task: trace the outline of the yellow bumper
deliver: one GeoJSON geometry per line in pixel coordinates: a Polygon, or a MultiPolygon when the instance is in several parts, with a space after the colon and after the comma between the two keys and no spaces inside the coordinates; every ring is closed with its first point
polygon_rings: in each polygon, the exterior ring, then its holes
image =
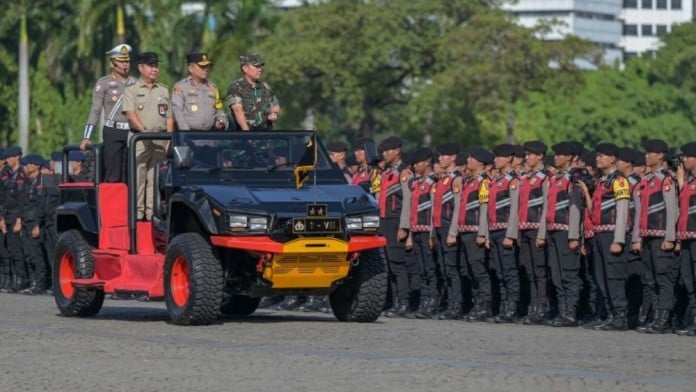
{"type": "Polygon", "coordinates": [[[335,281],[345,278],[350,271],[349,247],[347,242],[336,239],[328,238],[320,239],[297,239],[284,244],[282,252],[273,255],[272,259],[267,263],[263,271],[263,278],[271,282],[273,288],[281,289],[304,288],[329,288],[335,281]]]}

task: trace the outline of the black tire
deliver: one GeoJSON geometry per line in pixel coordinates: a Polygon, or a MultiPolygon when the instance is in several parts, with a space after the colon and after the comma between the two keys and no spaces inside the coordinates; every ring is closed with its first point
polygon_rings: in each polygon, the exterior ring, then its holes
{"type": "Polygon", "coordinates": [[[259,305],[262,298],[255,298],[247,296],[235,295],[223,299],[221,306],[221,312],[228,315],[245,316],[250,315],[255,312],[259,305]]]}
{"type": "Polygon", "coordinates": [[[95,263],[91,252],[93,248],[85,239],[82,233],[77,230],[70,230],[61,234],[56,244],[54,259],[53,278],[54,286],[53,290],[56,303],[61,315],[69,317],[86,317],[96,315],[100,310],[104,301],[104,289],[92,289],[74,288],[68,280],[75,278],[93,278],[95,269],[95,263]]]}
{"type": "Polygon", "coordinates": [[[214,254],[210,244],[206,242],[202,236],[196,233],[185,233],[176,236],[169,245],[166,254],[164,269],[164,296],[169,316],[174,324],[183,325],[203,325],[212,323],[219,317],[223,290],[223,273],[221,263],[214,254]]]}
{"type": "Polygon", "coordinates": [[[385,304],[387,292],[387,275],[386,260],[383,249],[376,249],[364,252],[360,256],[359,265],[351,270],[349,277],[330,294],[329,298],[333,313],[339,321],[370,322],[377,320],[385,304]]]}

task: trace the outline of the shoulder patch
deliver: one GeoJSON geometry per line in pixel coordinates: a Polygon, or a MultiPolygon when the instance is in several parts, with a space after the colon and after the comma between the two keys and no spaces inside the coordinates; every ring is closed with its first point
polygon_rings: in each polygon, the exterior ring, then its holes
{"type": "Polygon", "coordinates": [[[453,181],[452,188],[452,192],[455,194],[460,193],[462,188],[462,181],[461,177],[456,177],[453,181]]]}
{"type": "Polygon", "coordinates": [[[403,170],[401,173],[400,177],[400,181],[403,182],[408,181],[409,177],[410,179],[410,174],[411,174],[409,170],[403,170]]]}
{"type": "Polygon", "coordinates": [[[618,176],[620,177],[615,178],[612,185],[612,188],[615,200],[625,200],[630,199],[631,195],[630,194],[630,189],[629,184],[626,178],[622,176],[618,176]]]}
{"type": "Polygon", "coordinates": [[[489,188],[490,180],[487,179],[483,181],[482,180],[478,194],[479,198],[479,203],[482,204],[487,204],[489,200],[489,188]]]}
{"type": "Polygon", "coordinates": [[[181,88],[179,86],[175,86],[173,90],[173,93],[178,95],[181,94],[181,88]]]}
{"type": "Polygon", "coordinates": [[[512,190],[518,189],[517,188],[518,184],[518,180],[515,178],[513,178],[510,182],[509,188],[512,190]]]}
{"type": "Polygon", "coordinates": [[[668,176],[665,179],[663,182],[663,191],[666,192],[670,191],[672,188],[672,178],[668,176]]]}

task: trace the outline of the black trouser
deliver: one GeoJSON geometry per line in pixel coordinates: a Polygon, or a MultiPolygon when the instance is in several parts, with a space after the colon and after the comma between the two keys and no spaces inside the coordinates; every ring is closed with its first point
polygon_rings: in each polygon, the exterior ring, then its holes
{"type": "Polygon", "coordinates": [[[603,309],[603,306],[598,308],[598,297],[604,294],[599,291],[596,273],[596,266],[595,257],[593,252],[594,244],[593,240],[591,238],[586,240],[584,244],[587,253],[586,255],[580,254],[580,281],[582,284],[580,299],[583,303],[586,299],[588,309],[582,308],[582,312],[587,311],[591,317],[598,316],[599,309],[603,309]]]}
{"type": "Polygon", "coordinates": [[[437,298],[439,294],[438,290],[437,273],[437,267],[430,248],[430,232],[417,232],[412,234],[413,248],[413,256],[417,261],[417,265],[420,272],[419,278],[421,293],[421,297],[432,298],[437,298]]]}
{"type": "Polygon", "coordinates": [[[467,273],[462,272],[461,275],[470,277],[472,282],[472,295],[475,301],[477,300],[483,303],[490,303],[492,299],[491,294],[491,282],[488,270],[488,253],[485,247],[477,245],[476,240],[478,234],[474,232],[469,233],[460,233],[461,254],[460,267],[467,270],[467,273]]]}
{"type": "Polygon", "coordinates": [[[38,238],[33,238],[32,235],[33,224],[28,223],[23,227],[22,238],[22,242],[24,253],[25,263],[27,267],[29,278],[33,281],[40,282],[43,286],[46,276],[46,262],[44,258],[41,234],[38,238]]]}
{"type": "Polygon", "coordinates": [[[498,279],[501,298],[501,302],[512,302],[516,305],[519,300],[520,291],[520,287],[518,267],[519,248],[515,244],[510,248],[503,247],[503,241],[506,237],[506,230],[498,230],[490,233],[491,261],[495,268],[498,279]]]}
{"type": "Polygon", "coordinates": [[[103,156],[102,160],[104,167],[104,182],[126,182],[127,150],[128,130],[115,129],[115,128],[104,126],[102,131],[103,143],[103,156]]]}
{"type": "Polygon", "coordinates": [[[642,244],[642,253],[641,257],[643,264],[643,273],[642,277],[643,291],[643,305],[648,305],[652,304],[653,310],[668,310],[672,308],[674,296],[674,290],[679,271],[680,261],[673,252],[666,252],[661,249],[664,237],[648,237],[643,239],[642,244]]]}
{"type": "Polygon", "coordinates": [[[21,233],[18,234],[13,232],[15,219],[14,218],[8,221],[13,223],[7,226],[7,232],[6,239],[9,256],[12,268],[12,275],[16,276],[27,280],[28,276],[27,266],[25,262],[24,255],[22,235],[21,233]]]}
{"type": "Polygon", "coordinates": [[[49,267],[49,273],[48,275],[50,278],[51,274],[50,273],[54,267],[55,249],[56,244],[57,240],[57,236],[56,229],[54,224],[47,224],[44,228],[42,237],[43,239],[43,247],[48,267],[49,267]]]}
{"type": "Polygon", "coordinates": [[[440,264],[442,267],[443,282],[447,293],[447,300],[448,308],[461,309],[462,303],[462,289],[460,271],[458,260],[458,249],[457,244],[450,246],[447,243],[449,227],[437,227],[435,230],[440,256],[440,264]]]}
{"type": "Polygon", "coordinates": [[[529,305],[546,305],[547,301],[547,287],[546,289],[547,276],[546,272],[547,268],[546,254],[543,248],[536,247],[536,243],[538,231],[537,229],[520,231],[519,253],[520,263],[524,268],[529,282],[529,305]]]}
{"type": "Polygon", "coordinates": [[[551,281],[554,286],[558,303],[559,313],[569,316],[575,317],[579,298],[579,277],[580,247],[574,251],[569,248],[567,231],[550,231],[547,236],[547,258],[551,275],[551,281]]]}
{"type": "Polygon", "coordinates": [[[696,240],[692,239],[681,241],[681,253],[680,257],[681,263],[681,280],[687,292],[689,302],[688,307],[691,311],[691,316],[696,316],[696,240]]]}
{"type": "Polygon", "coordinates": [[[405,263],[405,242],[397,240],[397,234],[399,230],[399,217],[385,218],[380,220],[380,233],[387,239],[386,252],[389,269],[389,277],[392,293],[394,299],[398,298],[405,301],[408,299],[409,294],[408,273],[405,263]]]}
{"type": "Polygon", "coordinates": [[[408,276],[409,286],[409,291],[412,295],[415,292],[420,292],[422,287],[422,280],[421,275],[422,273],[418,258],[416,254],[413,250],[406,250],[404,258],[408,276]]]}
{"type": "Polygon", "coordinates": [[[6,235],[0,231],[0,275],[11,275],[11,264],[7,246],[6,243],[6,235]]]}
{"type": "Polygon", "coordinates": [[[593,255],[596,278],[599,290],[603,295],[608,306],[608,311],[612,312],[626,311],[628,303],[626,295],[626,283],[628,276],[628,256],[630,245],[630,236],[626,241],[621,253],[617,254],[610,253],[610,247],[614,240],[614,232],[604,232],[595,234],[593,241],[593,255]]]}

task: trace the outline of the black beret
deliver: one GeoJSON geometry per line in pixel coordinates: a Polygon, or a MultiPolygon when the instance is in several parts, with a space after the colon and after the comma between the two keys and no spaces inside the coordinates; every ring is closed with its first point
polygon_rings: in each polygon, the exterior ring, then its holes
{"type": "Polygon", "coordinates": [[[555,162],[554,155],[547,155],[544,159],[544,164],[549,167],[556,167],[555,162]]]}
{"type": "Polygon", "coordinates": [[[574,155],[574,151],[575,151],[572,145],[567,142],[562,142],[556,144],[552,146],[552,150],[558,155],[574,155]]]}
{"type": "Polygon", "coordinates": [[[468,153],[464,152],[460,152],[455,160],[455,164],[458,166],[462,166],[466,165],[468,157],[469,157],[468,153]]]}
{"type": "Polygon", "coordinates": [[[668,153],[669,147],[667,143],[660,139],[652,139],[645,141],[642,145],[646,152],[659,153],[668,153]]]}
{"type": "Polygon", "coordinates": [[[610,143],[600,143],[596,146],[595,151],[600,154],[618,157],[620,152],[619,148],[616,144],[610,143]]]}
{"type": "Polygon", "coordinates": [[[22,159],[22,164],[26,165],[27,164],[31,164],[35,165],[40,166],[44,163],[44,161],[43,157],[37,154],[31,154],[24,156],[22,159]]]}
{"type": "Polygon", "coordinates": [[[339,141],[328,142],[327,147],[328,151],[333,152],[345,152],[349,149],[346,143],[339,141]]]}
{"type": "Polygon", "coordinates": [[[618,159],[625,162],[630,162],[628,163],[634,164],[636,158],[638,154],[636,151],[631,148],[627,147],[620,147],[618,153],[618,159]]]}
{"type": "Polygon", "coordinates": [[[526,153],[524,147],[521,145],[513,145],[514,151],[514,156],[518,158],[525,158],[526,153]]]}
{"type": "Polygon", "coordinates": [[[373,139],[372,139],[368,137],[364,137],[357,140],[354,145],[354,149],[365,149],[365,145],[368,143],[374,143],[373,139]]]}
{"type": "Polygon", "coordinates": [[[596,167],[596,164],[597,152],[590,150],[585,151],[580,157],[580,161],[584,162],[587,165],[592,167],[596,167]]]}
{"type": "Polygon", "coordinates": [[[523,146],[524,150],[530,153],[539,155],[543,155],[545,154],[547,150],[547,146],[542,142],[537,140],[533,141],[529,141],[524,143],[523,146]]]}
{"type": "Polygon", "coordinates": [[[425,147],[421,147],[409,154],[411,163],[413,164],[425,161],[431,161],[433,156],[433,151],[429,148],[425,147]]]}
{"type": "Polygon", "coordinates": [[[392,149],[401,148],[402,146],[402,139],[396,136],[390,136],[382,141],[380,144],[380,149],[383,151],[392,149]]]}
{"type": "Polygon", "coordinates": [[[145,52],[140,54],[139,54],[137,58],[137,63],[140,64],[154,64],[159,62],[157,54],[153,52],[145,52]]]}
{"type": "Polygon", "coordinates": [[[460,151],[460,147],[458,143],[453,142],[449,142],[447,143],[441,144],[437,149],[439,154],[442,155],[454,155],[459,153],[460,151]]]}
{"type": "Polygon", "coordinates": [[[354,166],[359,165],[359,162],[357,160],[357,159],[354,154],[351,154],[346,157],[346,165],[350,166],[354,166]]]}
{"type": "Polygon", "coordinates": [[[403,163],[407,165],[411,165],[414,163],[411,159],[412,155],[413,152],[402,152],[401,155],[401,159],[403,163]]]}
{"type": "Polygon", "coordinates": [[[638,152],[637,152],[634,163],[634,166],[645,166],[646,164],[645,158],[645,154],[638,152]]]}
{"type": "Polygon", "coordinates": [[[684,156],[692,157],[696,157],[696,142],[689,142],[681,146],[680,150],[681,150],[684,156]]]}
{"type": "Polygon", "coordinates": [[[515,149],[514,145],[506,143],[505,143],[495,146],[492,150],[492,151],[495,156],[506,157],[511,157],[515,155],[515,149]]]}
{"type": "Polygon", "coordinates": [[[8,157],[12,157],[20,155],[22,155],[22,151],[21,147],[17,146],[13,146],[6,149],[5,150],[5,156],[8,157]]]}
{"type": "Polygon", "coordinates": [[[59,151],[55,151],[51,153],[51,160],[56,161],[60,161],[62,158],[62,153],[59,151]]]}
{"type": "Polygon", "coordinates": [[[493,163],[495,156],[492,152],[482,147],[478,146],[471,146],[468,150],[469,156],[484,164],[488,165],[493,163]]]}
{"type": "Polygon", "coordinates": [[[570,147],[572,151],[572,155],[580,156],[585,150],[584,146],[581,142],[577,141],[569,141],[567,142],[570,147]]]}
{"type": "Polygon", "coordinates": [[[80,151],[70,151],[68,156],[68,160],[72,162],[79,162],[83,160],[84,158],[84,153],[83,153],[80,151]]]}
{"type": "Polygon", "coordinates": [[[0,149],[0,160],[5,160],[6,158],[5,149],[0,149]]]}

